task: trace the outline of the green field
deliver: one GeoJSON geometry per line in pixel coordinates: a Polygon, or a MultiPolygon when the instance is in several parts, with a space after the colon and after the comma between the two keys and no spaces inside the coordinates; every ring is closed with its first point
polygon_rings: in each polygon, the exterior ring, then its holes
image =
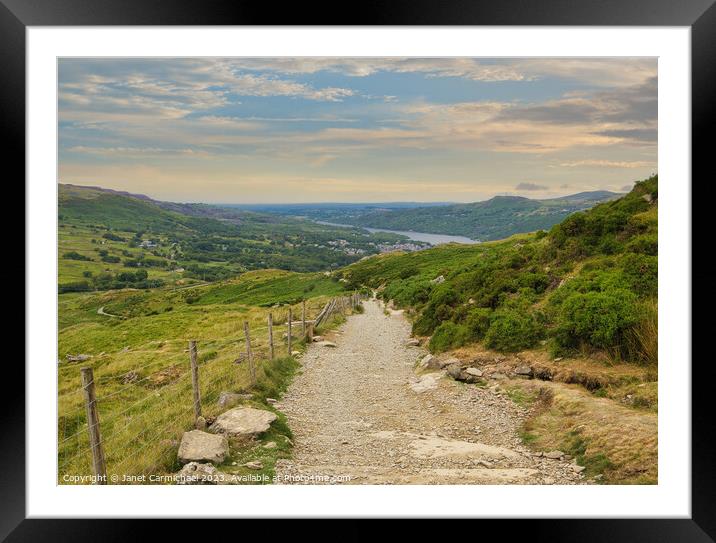
{"type": "MultiPolygon", "coordinates": [[[[126,290],[97,293],[71,293],[60,295],[58,388],[59,416],[58,422],[60,475],[90,473],[90,461],[83,396],[80,386],[79,368],[89,366],[94,370],[108,473],[126,473],[169,472],[176,468],[176,439],[192,425],[193,418],[189,369],[188,340],[197,340],[198,346],[203,414],[211,418],[221,412],[216,402],[221,391],[252,393],[254,401],[266,408],[265,397],[278,397],[296,368],[284,338],[288,308],[292,307],[295,320],[300,318],[300,301],[305,295],[308,318],[314,317],[332,295],[342,292],[342,284],[322,275],[308,275],[277,271],[259,271],[231,281],[181,290],[156,289],[148,291],[126,290]],[[245,352],[243,321],[250,324],[253,352],[258,368],[258,383],[251,386],[247,360],[235,363],[245,352]],[[267,314],[273,312],[276,359],[269,363],[267,314]],[[282,297],[295,303],[270,308],[261,307],[274,287],[282,297]],[[67,355],[88,355],[90,359],[80,362],[68,362],[67,355]],[[99,306],[118,317],[97,315],[99,306]]],[[[284,446],[266,456],[266,473],[270,473],[277,454],[286,454],[288,447],[284,446]]],[[[299,329],[294,329],[293,349],[304,350],[299,329]]],[[[279,424],[277,428],[287,436],[289,432],[279,424]]],[[[247,451],[238,448],[235,454],[246,455],[247,451]]],[[[277,439],[275,434],[269,433],[264,439],[277,439]]]]}

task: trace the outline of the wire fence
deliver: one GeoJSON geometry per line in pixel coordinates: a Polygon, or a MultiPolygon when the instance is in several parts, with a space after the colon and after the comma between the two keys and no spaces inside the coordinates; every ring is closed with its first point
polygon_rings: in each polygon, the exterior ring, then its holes
{"type": "Polygon", "coordinates": [[[195,398],[200,398],[201,416],[210,421],[223,410],[218,400],[223,392],[255,392],[265,364],[273,357],[276,362],[292,354],[295,345],[309,340],[319,326],[326,326],[331,320],[352,310],[360,301],[360,295],[331,298],[324,306],[307,308],[305,302],[296,308],[290,306],[275,320],[269,318],[266,326],[250,328],[250,335],[222,339],[220,353],[215,342],[211,342],[211,348],[205,349],[198,342],[196,356],[192,356],[191,348],[183,350],[184,364],[175,359],[170,363],[158,354],[149,362],[118,375],[116,371],[103,374],[103,368],[83,368],[80,372],[89,372],[89,384],[80,385],[60,398],[58,424],[58,484],[111,483],[132,484],[148,473],[176,469],[176,452],[182,433],[197,425],[195,398]],[[196,364],[197,383],[192,378],[192,364],[196,364]]]}

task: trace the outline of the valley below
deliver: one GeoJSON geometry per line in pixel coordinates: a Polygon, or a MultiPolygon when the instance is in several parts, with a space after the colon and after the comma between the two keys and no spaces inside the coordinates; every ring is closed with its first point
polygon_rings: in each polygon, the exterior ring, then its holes
{"type": "MultiPolygon", "coordinates": [[[[426,243],[432,246],[447,243],[454,243],[471,244],[478,243],[474,240],[463,236],[458,236],[434,234],[424,232],[404,231],[392,230],[377,228],[363,227],[364,230],[373,233],[379,232],[393,234],[404,236],[412,240],[426,243]]],[[[352,228],[351,225],[340,224],[321,221],[315,221],[319,224],[323,224],[329,226],[352,228]]]]}

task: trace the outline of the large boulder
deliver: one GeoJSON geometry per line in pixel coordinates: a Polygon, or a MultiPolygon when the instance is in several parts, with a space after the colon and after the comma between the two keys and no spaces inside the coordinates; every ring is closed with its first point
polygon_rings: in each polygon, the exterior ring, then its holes
{"type": "Polygon", "coordinates": [[[178,451],[178,459],[181,463],[196,462],[203,462],[222,463],[225,459],[229,452],[229,447],[228,442],[225,436],[208,433],[200,430],[193,430],[184,433],[178,451]]]}
{"type": "Polygon", "coordinates": [[[221,478],[220,472],[212,465],[208,463],[204,463],[190,462],[183,467],[177,474],[176,479],[177,484],[184,485],[195,485],[218,484],[221,478]]]}
{"type": "Polygon", "coordinates": [[[277,420],[277,415],[269,411],[246,407],[238,407],[223,413],[217,417],[210,429],[216,432],[233,436],[252,436],[267,431],[273,421],[277,420]]]}

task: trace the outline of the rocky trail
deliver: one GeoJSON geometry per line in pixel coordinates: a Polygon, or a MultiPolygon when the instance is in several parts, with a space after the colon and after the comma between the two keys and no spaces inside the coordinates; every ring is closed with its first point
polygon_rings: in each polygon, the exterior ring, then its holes
{"type": "Polygon", "coordinates": [[[428,353],[410,341],[410,325],[401,312],[390,311],[386,316],[381,303],[367,299],[364,313],[351,316],[332,337],[336,347],[318,343],[310,345],[302,360],[303,367],[277,408],[285,412],[295,437],[293,457],[289,460],[280,460],[276,467],[277,483],[289,484],[581,484],[585,483],[577,465],[567,459],[533,455],[521,442],[518,430],[528,411],[511,401],[492,381],[485,387],[458,382],[446,376],[444,370],[416,370],[416,362],[428,353]]]}

